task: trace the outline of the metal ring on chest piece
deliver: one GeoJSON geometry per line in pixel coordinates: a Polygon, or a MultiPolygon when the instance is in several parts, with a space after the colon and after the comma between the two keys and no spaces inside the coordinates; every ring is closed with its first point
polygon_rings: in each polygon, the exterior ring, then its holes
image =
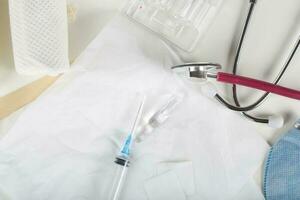
{"type": "Polygon", "coordinates": [[[203,80],[207,80],[208,77],[212,78],[216,78],[216,72],[222,68],[220,64],[216,63],[205,62],[202,62],[198,63],[190,63],[173,66],[171,69],[175,71],[178,70],[185,70],[189,73],[187,74],[188,78],[198,78],[203,80]]]}

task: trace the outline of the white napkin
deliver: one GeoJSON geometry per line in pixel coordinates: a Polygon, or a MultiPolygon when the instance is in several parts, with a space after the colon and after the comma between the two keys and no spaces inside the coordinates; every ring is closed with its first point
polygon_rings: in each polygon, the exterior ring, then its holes
{"type": "Polygon", "coordinates": [[[149,200],[164,199],[184,200],[187,198],[186,197],[183,190],[181,185],[176,175],[173,171],[171,171],[163,174],[159,176],[153,178],[147,181],[145,185],[145,189],[149,200]]]}
{"type": "MultiPolygon", "coordinates": [[[[238,194],[253,175],[262,162],[268,147],[264,141],[252,128],[249,122],[241,118],[239,114],[230,111],[201,95],[197,89],[188,87],[172,75],[170,68],[172,62],[178,63],[178,59],[160,39],[123,17],[118,15],[90,45],[73,66],[80,71],[66,75],[23,113],[9,132],[0,142],[0,195],[3,194],[13,200],[49,200],[108,199],[115,170],[114,158],[124,139],[130,130],[138,103],[136,93],[143,93],[151,97],[147,99],[145,112],[151,110],[152,102],[162,99],[162,94],[185,93],[185,99],[165,124],[155,130],[155,135],[147,140],[134,146],[132,161],[127,180],[122,195],[123,200],[142,200],[148,198],[144,187],[153,188],[147,180],[156,180],[158,165],[163,162],[179,163],[183,161],[192,163],[186,172],[192,180],[185,180],[179,177],[170,187],[173,191],[185,182],[195,184],[193,191],[183,192],[187,189],[182,186],[180,195],[185,194],[185,199],[231,199],[238,194]],[[191,165],[193,169],[193,178],[190,171],[191,165]]],[[[165,181],[169,178],[174,179],[174,175],[164,177],[165,181]]],[[[158,185],[157,180],[151,183],[158,185]]],[[[182,177],[183,170],[179,171],[182,177]]],[[[173,195],[179,194],[177,190],[173,195]]]]}

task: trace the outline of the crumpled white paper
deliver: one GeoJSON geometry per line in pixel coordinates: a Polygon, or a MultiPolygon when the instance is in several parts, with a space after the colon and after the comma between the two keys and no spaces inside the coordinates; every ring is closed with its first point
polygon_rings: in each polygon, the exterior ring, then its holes
{"type": "MultiPolygon", "coordinates": [[[[184,182],[194,183],[194,190],[186,193],[185,199],[208,199],[221,200],[232,199],[242,191],[262,162],[268,147],[264,141],[252,128],[249,122],[241,118],[239,114],[231,112],[209,99],[201,95],[197,89],[189,87],[183,83],[170,72],[172,62],[178,64],[178,59],[160,39],[120,15],[110,23],[105,29],[90,45],[73,66],[77,71],[66,75],[59,81],[43,96],[27,108],[8,133],[0,142],[0,191],[1,199],[24,200],[80,200],[108,199],[115,169],[114,158],[124,139],[130,130],[138,103],[136,93],[150,94],[145,106],[151,110],[152,102],[159,101],[163,94],[185,92],[185,98],[165,124],[155,130],[155,135],[147,140],[134,146],[132,161],[127,180],[122,195],[123,200],[146,200],[147,196],[144,186],[152,189],[150,180],[154,180],[157,175],[157,168],[162,162],[171,163],[190,162],[193,169],[193,178],[184,182]]],[[[169,188],[178,188],[182,183],[178,177],[178,183],[169,188]]],[[[187,175],[192,174],[188,166],[187,175]]]]}

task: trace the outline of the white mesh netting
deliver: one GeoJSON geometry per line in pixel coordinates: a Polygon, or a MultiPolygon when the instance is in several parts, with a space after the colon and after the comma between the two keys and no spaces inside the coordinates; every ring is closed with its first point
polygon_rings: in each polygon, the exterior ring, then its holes
{"type": "Polygon", "coordinates": [[[54,75],[65,72],[69,68],[68,49],[68,37],[67,8],[65,0],[9,0],[11,26],[13,46],[15,66],[17,71],[22,74],[34,75],[35,74],[47,74],[54,75]]]}

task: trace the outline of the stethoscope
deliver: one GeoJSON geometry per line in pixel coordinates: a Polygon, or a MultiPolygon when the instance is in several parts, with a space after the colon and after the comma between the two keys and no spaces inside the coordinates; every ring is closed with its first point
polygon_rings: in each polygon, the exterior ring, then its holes
{"type": "Polygon", "coordinates": [[[180,75],[193,79],[207,80],[209,78],[213,78],[220,82],[232,84],[233,97],[235,105],[228,103],[223,97],[218,94],[214,88],[210,88],[209,95],[212,96],[229,109],[235,111],[241,112],[247,118],[255,122],[260,123],[267,124],[272,127],[277,128],[282,127],[284,123],[284,119],[280,116],[270,116],[267,118],[263,118],[254,116],[247,113],[249,111],[251,111],[258,107],[263,101],[265,101],[269,94],[272,93],[291,98],[295,99],[300,100],[300,91],[295,90],[285,87],[277,85],[288,68],[299,47],[300,43],[300,36],[298,39],[286,63],[281,70],[273,83],[263,81],[242,76],[236,75],[237,73],[238,63],[241,51],[249,24],[256,2],[256,0],[250,0],[250,6],[247,17],[239,43],[236,54],[232,74],[217,71],[221,69],[221,65],[216,63],[190,63],[178,65],[172,67],[173,70],[180,75]],[[237,85],[240,85],[260,90],[267,92],[260,97],[257,101],[250,105],[246,106],[241,106],[238,98],[237,91],[237,85]]]}

